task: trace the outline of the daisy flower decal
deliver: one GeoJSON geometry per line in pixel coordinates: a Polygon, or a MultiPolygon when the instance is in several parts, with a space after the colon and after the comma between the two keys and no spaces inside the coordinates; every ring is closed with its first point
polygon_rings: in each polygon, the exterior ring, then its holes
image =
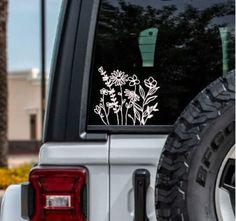
{"type": "Polygon", "coordinates": [[[125,75],[125,72],[120,71],[118,70],[114,71],[111,74],[110,79],[112,83],[116,86],[121,86],[125,85],[128,80],[128,75],[125,75]]]}

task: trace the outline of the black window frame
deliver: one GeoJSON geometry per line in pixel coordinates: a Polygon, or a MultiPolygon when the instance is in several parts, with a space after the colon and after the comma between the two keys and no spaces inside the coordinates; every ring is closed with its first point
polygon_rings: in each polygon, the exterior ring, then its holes
{"type": "Polygon", "coordinates": [[[57,31],[56,39],[54,47],[52,63],[50,75],[50,81],[48,97],[47,106],[45,116],[43,134],[42,143],[49,142],[59,142],[66,141],[66,132],[68,105],[68,101],[70,93],[71,81],[72,73],[71,71],[73,63],[74,51],[74,46],[77,34],[79,15],[80,17],[81,4],[81,0],[66,0],[62,2],[60,16],[57,31]]]}

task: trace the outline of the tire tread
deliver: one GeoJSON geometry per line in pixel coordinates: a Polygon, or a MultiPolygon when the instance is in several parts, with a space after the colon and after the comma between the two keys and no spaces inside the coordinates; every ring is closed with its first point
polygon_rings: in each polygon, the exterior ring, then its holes
{"type": "MultiPolygon", "coordinates": [[[[186,108],[175,123],[173,131],[169,136],[167,140],[159,162],[157,175],[156,188],[156,208],[158,221],[181,221],[188,220],[185,210],[185,191],[187,184],[188,170],[191,157],[195,148],[201,140],[203,130],[213,121],[220,116],[229,103],[235,102],[235,82],[234,71],[210,84],[207,88],[200,92],[186,108]]],[[[219,141],[215,138],[214,145],[218,145],[219,141]]]]}

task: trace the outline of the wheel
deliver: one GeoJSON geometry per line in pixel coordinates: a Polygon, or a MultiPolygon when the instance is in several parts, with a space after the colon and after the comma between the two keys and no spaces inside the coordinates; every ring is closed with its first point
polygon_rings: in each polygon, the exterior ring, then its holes
{"type": "Polygon", "coordinates": [[[187,107],[180,116],[174,126],[173,132],[169,136],[167,140],[159,162],[156,185],[156,201],[157,217],[158,221],[234,221],[234,209],[235,172],[234,168],[235,162],[235,139],[234,135],[235,131],[235,77],[233,71],[223,78],[217,80],[211,84],[196,97],[187,107]]]}

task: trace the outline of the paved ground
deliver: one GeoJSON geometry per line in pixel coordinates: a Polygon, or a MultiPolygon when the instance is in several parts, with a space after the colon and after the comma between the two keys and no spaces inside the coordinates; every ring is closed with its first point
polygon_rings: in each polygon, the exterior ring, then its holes
{"type": "MultiPolygon", "coordinates": [[[[18,166],[22,164],[34,162],[35,163],[37,163],[38,159],[38,155],[28,154],[24,154],[26,155],[10,155],[8,161],[10,169],[11,168],[17,167],[18,166]]],[[[2,197],[4,193],[4,191],[2,190],[0,190],[0,205],[1,203],[2,197]]]]}

